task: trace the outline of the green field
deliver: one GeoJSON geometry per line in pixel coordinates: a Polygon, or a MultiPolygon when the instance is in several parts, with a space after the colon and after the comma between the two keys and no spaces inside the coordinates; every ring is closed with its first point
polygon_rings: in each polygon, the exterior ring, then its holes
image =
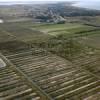
{"type": "Polygon", "coordinates": [[[46,24],[42,25],[37,25],[32,27],[33,30],[39,30],[45,33],[48,33],[50,35],[54,35],[55,36],[61,34],[66,34],[70,35],[85,31],[89,31],[95,29],[95,27],[85,25],[81,24],[75,24],[77,23],[71,24],[73,23],[68,23],[66,24],[48,24],[44,25],[46,24]]]}
{"type": "Polygon", "coordinates": [[[0,25],[0,36],[3,36],[1,37],[0,37],[2,40],[1,39],[2,43],[5,36],[6,34],[6,37],[10,36],[8,37],[12,39],[10,40],[10,39],[7,41],[11,41],[13,39],[15,39],[26,42],[29,41],[37,41],[41,39],[41,40],[45,40],[48,36],[49,35],[43,35],[43,33],[42,32],[30,29],[28,25],[27,27],[27,23],[29,25],[33,24],[32,25],[34,24],[29,22],[28,23],[24,22],[26,23],[14,23],[8,24],[8,23],[0,25]]]}
{"type": "Polygon", "coordinates": [[[53,24],[39,23],[35,23],[37,24],[30,22],[19,22],[15,23],[5,23],[0,25],[0,42],[11,41],[16,39],[22,41],[26,42],[30,42],[35,43],[33,42],[38,42],[38,43],[47,41],[48,39],[54,36],[63,35],[64,37],[71,36],[78,36],[79,34],[79,37],[81,32],[83,35],[86,34],[87,38],[84,37],[86,36],[83,36],[82,41],[81,39],[82,43],[87,43],[89,45],[94,45],[98,47],[99,45],[99,36],[100,31],[95,31],[96,27],[89,26],[77,23],[72,24],[74,23],[58,24],[53,24]],[[8,38],[4,40],[4,37],[8,38]],[[89,35],[88,37],[87,35],[88,33],[89,35]],[[95,30],[92,32],[90,31],[95,30]],[[95,35],[96,34],[97,34],[99,35],[95,35]],[[89,31],[91,32],[88,32],[89,31]]]}
{"type": "MultiPolygon", "coordinates": [[[[54,35],[59,34],[63,34],[63,31],[66,31],[67,34],[67,30],[69,30],[74,29],[72,30],[79,28],[77,29],[84,27],[83,25],[79,24],[69,24],[71,23],[63,24],[47,24],[43,23],[35,24],[31,22],[22,22],[18,23],[18,22],[16,23],[9,23],[11,24],[7,23],[1,24],[0,27],[1,31],[0,32],[1,32],[0,35],[2,35],[1,39],[2,38],[3,40],[3,37],[5,34],[11,38],[12,40],[12,38],[27,42],[28,41],[44,41],[48,39],[49,37],[53,37],[49,35],[53,34],[54,35]],[[47,33],[49,34],[44,34],[43,30],[47,33]],[[49,32],[46,32],[47,31],[49,32]]],[[[69,33],[71,33],[70,31],[69,33]]]]}
{"type": "Polygon", "coordinates": [[[83,26],[80,24],[74,24],[68,23],[66,24],[47,24],[41,25],[33,26],[33,29],[39,29],[41,31],[49,33],[54,31],[58,31],[62,30],[71,29],[83,26]]]}
{"type": "Polygon", "coordinates": [[[85,37],[80,38],[79,41],[83,44],[88,45],[97,49],[100,49],[100,31],[96,33],[94,31],[94,34],[92,33],[93,34],[85,37]],[[98,34],[97,35],[97,33],[98,33],[98,34]]]}

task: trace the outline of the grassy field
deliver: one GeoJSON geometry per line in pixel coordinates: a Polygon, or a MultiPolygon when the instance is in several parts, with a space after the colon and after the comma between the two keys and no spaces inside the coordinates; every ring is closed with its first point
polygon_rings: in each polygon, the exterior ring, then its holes
{"type": "MultiPolygon", "coordinates": [[[[27,24],[21,23],[22,24],[18,23],[13,23],[9,25],[7,24],[2,24],[1,26],[1,32],[2,30],[6,35],[12,38],[8,40],[8,42],[11,41],[9,44],[11,44],[11,48],[12,46],[12,45],[13,41],[16,42],[14,40],[14,39],[18,41],[22,41],[28,43],[28,44],[32,44],[39,47],[47,49],[47,47],[49,51],[54,53],[59,54],[62,56],[66,56],[67,57],[66,53],[70,53],[70,49],[67,48],[72,48],[71,51],[72,52],[74,53],[72,54],[75,54],[79,52],[80,52],[80,45],[76,43],[78,42],[72,41],[67,41],[63,42],[63,37],[58,38],[52,37],[54,36],[47,34],[45,34],[39,30],[42,29],[47,29],[52,32],[52,31],[56,31],[58,29],[62,34],[61,30],[69,29],[77,27],[78,28],[83,26],[78,24],[76,27],[76,24],[69,24],[71,23],[65,24],[39,24],[25,23],[27,24]],[[59,38],[61,42],[60,44],[59,42],[59,38]],[[32,30],[31,27],[34,27],[32,30]],[[55,43],[53,42],[54,40],[55,42],[55,43]],[[73,44],[73,46],[70,45],[73,44]],[[37,28],[39,29],[36,29],[37,28]],[[63,49],[64,48],[66,49],[63,49]]],[[[3,45],[6,45],[7,43],[7,41],[5,42],[4,40],[5,44],[3,45]]],[[[13,45],[19,44],[20,43],[16,43],[17,44],[13,44],[13,45]]],[[[4,37],[3,36],[2,41],[3,41],[4,37]]],[[[5,35],[1,33],[3,32],[0,33],[3,35],[5,35]]],[[[70,56],[69,54],[68,57],[70,56]]],[[[13,47],[15,48],[14,46],[13,47]]]]}
{"type": "Polygon", "coordinates": [[[95,27],[85,25],[81,24],[73,23],[67,23],[65,24],[48,24],[44,25],[46,24],[42,25],[37,25],[32,27],[33,31],[35,28],[35,30],[39,30],[45,33],[48,33],[50,35],[54,35],[55,36],[61,34],[66,34],[70,35],[76,33],[84,31],[89,31],[95,29],[95,27]]]}
{"type": "MultiPolygon", "coordinates": [[[[2,34],[2,37],[0,37],[2,40],[1,39],[2,43],[4,38],[3,37],[5,34],[11,38],[12,40],[12,38],[15,39],[26,42],[29,41],[36,41],[42,39],[40,40],[44,40],[49,36],[47,35],[43,35],[43,33],[39,31],[30,29],[28,25],[27,27],[27,24],[30,25],[32,24],[33,26],[33,24],[29,22],[30,23],[25,23],[27,22],[23,23],[14,23],[8,24],[8,23],[0,25],[0,30],[1,28],[0,33],[1,36],[2,34]]],[[[10,41],[9,39],[8,41],[10,41]]]]}
{"type": "Polygon", "coordinates": [[[53,37],[49,35],[51,35],[51,34],[55,35],[58,34],[62,34],[64,30],[65,31],[69,30],[73,29],[73,30],[77,28],[79,29],[79,28],[84,26],[80,24],[69,24],[71,23],[63,24],[48,24],[44,23],[40,24],[42,23],[36,24],[31,23],[33,22],[22,22],[18,23],[18,22],[16,23],[9,23],[11,24],[7,23],[1,24],[0,27],[1,30],[0,33],[1,31],[0,35],[5,34],[11,38],[12,40],[12,38],[17,39],[21,41],[26,41],[24,42],[31,41],[38,41],[36,42],[40,41],[44,41],[48,39],[49,37],[53,37]],[[49,33],[47,34],[43,34],[43,32],[49,33]],[[47,31],[49,32],[46,32],[47,31]]]}
{"type": "Polygon", "coordinates": [[[49,32],[48,33],[52,35],[55,34],[53,35],[66,34],[71,35],[75,34],[79,32],[92,30],[93,28],[89,26],[83,26],[85,25],[81,26],[71,27],[67,29],[57,30],[49,32]]]}
{"type": "Polygon", "coordinates": [[[12,35],[5,31],[0,29],[0,43],[10,41],[14,39],[14,37],[12,35]]]}
{"type": "Polygon", "coordinates": [[[49,33],[55,31],[63,30],[67,29],[78,28],[76,27],[81,27],[83,25],[77,24],[65,23],[67,24],[47,24],[41,25],[33,26],[33,29],[39,29],[41,31],[49,33]]]}
{"type": "Polygon", "coordinates": [[[92,32],[92,35],[86,36],[88,37],[79,38],[79,41],[83,44],[88,45],[97,49],[100,49],[100,30],[97,35],[94,31],[94,35],[92,32]]]}
{"type": "Polygon", "coordinates": [[[73,36],[80,35],[81,32],[84,32],[81,34],[85,35],[84,34],[90,34],[90,35],[86,37],[87,36],[85,36],[81,39],[77,39],[82,41],[81,42],[81,43],[85,43],[89,45],[93,45],[94,46],[95,44],[95,47],[99,47],[100,46],[99,43],[100,42],[99,39],[100,34],[99,36],[100,31],[87,32],[95,29],[97,28],[95,27],[89,26],[81,24],[74,23],[73,25],[73,23],[59,24],[53,24],[39,23],[35,23],[37,24],[30,22],[18,22],[16,23],[5,23],[0,25],[0,42],[11,41],[16,39],[20,41],[36,43],[46,42],[48,39],[54,36],[63,35],[65,37],[69,36],[73,36]],[[4,40],[4,37],[8,38],[4,40]]]}

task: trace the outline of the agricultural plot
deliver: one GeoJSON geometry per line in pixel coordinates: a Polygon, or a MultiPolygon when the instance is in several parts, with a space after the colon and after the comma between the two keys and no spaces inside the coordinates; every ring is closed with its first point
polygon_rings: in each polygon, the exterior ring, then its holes
{"type": "Polygon", "coordinates": [[[51,37],[52,37],[51,35],[55,36],[57,35],[61,35],[59,34],[63,35],[63,34],[67,36],[80,35],[80,33],[84,34],[85,32],[94,30],[95,32],[96,28],[95,27],[83,25],[81,24],[73,24],[69,23],[63,24],[44,24],[46,23],[42,24],[34,24],[31,22],[22,22],[18,23],[19,22],[15,23],[11,23],[9,26],[8,23],[0,25],[0,27],[2,30],[0,31],[1,33],[0,32],[1,37],[0,37],[2,42],[3,40],[4,42],[3,38],[6,37],[7,37],[8,38],[4,40],[6,41],[15,40],[15,39],[26,42],[36,41],[39,42],[39,41],[41,42],[45,41],[44,42],[50,38],[51,37]],[[47,34],[44,34],[45,33],[47,34]],[[6,33],[6,36],[5,35],[6,33]]]}
{"type": "MultiPolygon", "coordinates": [[[[46,35],[43,35],[42,32],[34,30],[32,30],[26,27],[24,27],[24,24],[22,27],[22,23],[20,26],[19,23],[17,24],[13,23],[10,25],[4,25],[6,24],[1,25],[1,28],[2,30],[0,35],[3,35],[4,36],[4,34],[8,34],[6,35],[10,37],[6,39],[12,38],[20,41],[26,41],[24,42],[29,41],[33,41],[31,40],[35,41],[40,40],[44,40],[48,38],[50,36],[46,35]],[[3,30],[3,34],[2,32],[3,30]]],[[[5,37],[1,37],[0,36],[1,40],[2,42],[4,38],[5,37]]]]}
{"type": "Polygon", "coordinates": [[[50,32],[55,31],[59,30],[57,31],[61,30],[73,28],[77,27],[81,27],[81,25],[79,24],[72,24],[69,23],[65,24],[48,24],[44,25],[46,24],[42,25],[33,26],[33,30],[35,27],[35,29],[39,29],[41,31],[49,33],[50,32]]]}
{"type": "MultiPolygon", "coordinates": [[[[37,87],[37,91],[39,91],[39,93],[38,93],[30,86],[26,84],[31,82],[28,81],[24,83],[24,84],[19,87],[15,88],[17,86],[18,86],[23,83],[18,82],[17,84],[16,80],[17,82],[16,76],[20,77],[21,78],[17,73],[10,68],[9,70],[9,67],[5,68],[5,69],[1,70],[2,77],[1,78],[6,75],[5,74],[7,68],[7,71],[7,80],[6,80],[9,84],[4,89],[7,88],[7,98],[14,99],[18,98],[20,100],[25,100],[34,98],[34,100],[68,100],[66,99],[73,100],[92,100],[88,98],[93,98],[99,94],[100,90],[100,81],[98,76],[100,75],[99,72],[99,68],[100,64],[99,61],[100,57],[99,54],[94,54],[94,51],[92,52],[87,49],[83,40],[84,40],[85,36],[75,38],[75,40],[71,41],[72,38],[67,41],[66,40],[65,34],[70,35],[76,36],[77,34],[80,36],[80,33],[83,32],[82,34],[88,35],[87,36],[88,40],[92,38],[99,41],[99,34],[97,34],[96,35],[94,31],[88,33],[84,32],[87,31],[95,30],[95,27],[87,26],[80,24],[70,24],[72,23],[66,24],[37,24],[33,25],[32,23],[30,24],[25,22],[25,26],[23,23],[13,23],[10,25],[6,25],[4,24],[0,25],[2,30],[0,31],[2,31],[0,35],[3,42],[0,43],[0,50],[6,58],[7,58],[15,65],[15,69],[17,68],[22,73],[32,82],[32,87],[37,87]],[[64,57],[61,55],[66,55],[66,57],[71,56],[72,60],[72,62],[64,59],[60,57],[64,57]],[[9,77],[11,72],[11,74],[13,73],[14,80],[10,77],[9,80],[12,80],[10,85],[10,83],[8,81],[8,75],[9,77]],[[34,46],[38,44],[37,48],[34,48],[30,46],[30,48],[27,46],[30,44],[34,46]],[[42,96],[47,97],[47,99],[41,99],[40,93],[41,94],[42,92],[42,96]],[[7,37],[6,36],[10,37],[10,39],[6,41],[2,39],[7,37]],[[83,50],[82,49],[80,45],[84,43],[85,45],[82,46],[85,46],[83,50]],[[57,34],[64,34],[63,37],[62,37],[57,34]],[[14,95],[10,94],[11,92],[12,94],[15,89],[14,95]],[[52,55],[49,51],[51,50],[53,54],[52,55]],[[47,48],[51,46],[50,50],[47,48]],[[84,52],[86,48],[87,52],[84,52]],[[27,86],[24,89],[24,85],[27,86]],[[10,88],[13,86],[14,89],[10,88]],[[79,44],[77,41],[81,42],[79,44]],[[8,71],[11,70],[9,74],[8,71]],[[17,75],[14,77],[15,73],[17,75]],[[12,82],[16,82],[16,84],[14,83],[12,82]],[[46,50],[42,49],[45,48],[46,50]],[[79,51],[82,50],[82,52],[79,51]],[[43,34],[46,33],[48,34],[43,34]]],[[[1,86],[0,91],[1,91],[5,92],[1,86]]],[[[99,96],[94,100],[99,100],[100,96],[99,96]]],[[[2,95],[3,98],[6,98],[6,95],[2,95]]],[[[20,82],[23,82],[22,78],[20,82]]],[[[97,32],[99,33],[99,31],[95,31],[97,32]]]]}
{"type": "Polygon", "coordinates": [[[65,24],[52,24],[44,25],[46,24],[42,25],[33,26],[33,29],[36,29],[41,31],[45,33],[47,33],[51,35],[55,35],[64,34],[70,35],[76,33],[82,32],[85,31],[89,31],[97,28],[94,27],[80,24],[77,24],[73,23],[75,24],[67,23],[65,24]]]}
{"type": "MultiPolygon", "coordinates": [[[[77,67],[75,66],[70,62],[57,56],[45,51],[42,49],[36,48],[38,49],[34,49],[27,51],[19,51],[13,54],[8,54],[10,53],[4,54],[4,55],[14,63],[17,67],[18,68],[25,74],[34,82],[51,98],[55,100],[64,100],[68,99],[75,100],[80,100],[78,99],[84,100],[98,94],[100,91],[100,83],[99,78],[90,73],[85,70],[84,71],[81,67],[77,67]]],[[[99,95],[98,97],[96,100],[100,99],[99,98],[99,95]]]]}
{"type": "Polygon", "coordinates": [[[100,64],[100,61],[99,63],[100,57],[100,51],[96,50],[98,51],[91,50],[86,53],[82,54],[81,54],[77,56],[75,58],[74,57],[72,62],[78,66],[82,66],[80,67],[90,72],[98,77],[100,76],[100,66],[99,68],[100,64]]]}
{"type": "MultiPolygon", "coordinates": [[[[79,42],[80,42],[85,45],[88,45],[95,48],[100,49],[100,31],[96,32],[91,32],[91,35],[83,37],[84,38],[79,38],[79,42]]],[[[78,40],[78,39],[77,38],[77,40],[78,40]]]]}
{"type": "Polygon", "coordinates": [[[10,34],[7,32],[0,29],[0,43],[10,41],[14,39],[14,37],[10,34]]]}
{"type": "Polygon", "coordinates": [[[100,26],[100,16],[95,16],[97,17],[92,17],[94,18],[90,20],[90,23],[94,25],[100,26]]]}
{"type": "Polygon", "coordinates": [[[72,36],[84,31],[89,31],[95,29],[95,28],[88,26],[79,26],[81,27],[75,26],[77,27],[72,27],[64,29],[52,31],[48,32],[49,34],[53,35],[54,34],[55,35],[66,34],[67,37],[67,35],[70,36],[72,35],[72,36]]]}
{"type": "Polygon", "coordinates": [[[12,64],[11,66],[7,64],[7,66],[5,67],[0,67],[0,99],[3,100],[16,100],[14,99],[22,100],[31,99],[38,100],[42,100],[42,99],[41,95],[37,93],[37,91],[32,88],[29,84],[23,77],[24,76],[20,76],[22,75],[20,74],[14,69],[13,68],[12,66],[11,68],[12,64]]]}

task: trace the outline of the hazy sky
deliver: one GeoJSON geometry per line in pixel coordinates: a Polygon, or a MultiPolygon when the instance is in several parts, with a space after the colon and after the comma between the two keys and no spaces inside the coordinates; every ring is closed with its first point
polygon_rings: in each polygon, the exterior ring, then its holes
{"type": "Polygon", "coordinates": [[[49,2],[63,1],[81,1],[79,2],[74,6],[84,7],[87,8],[100,10],[100,0],[5,0],[0,0],[0,5],[6,5],[19,4],[26,4],[31,3],[31,1],[32,1],[33,4],[34,1],[34,4],[37,3],[35,4],[40,3],[42,4],[43,3],[49,3],[47,2],[51,3],[49,2]],[[42,3],[42,1],[43,1],[43,2],[42,3]]]}
{"type": "Polygon", "coordinates": [[[45,2],[50,1],[100,1],[100,0],[0,0],[0,2],[11,2],[16,1],[20,2],[29,1],[47,1],[45,2]]]}
{"type": "MultiPolygon", "coordinates": [[[[53,0],[0,0],[0,2],[3,1],[3,2],[5,1],[9,2],[7,1],[55,1],[53,0]]],[[[58,1],[62,1],[60,0],[55,0],[58,1]]]]}
{"type": "MultiPolygon", "coordinates": [[[[2,2],[7,1],[72,1],[70,0],[0,0],[0,1],[4,1],[2,2]]],[[[77,0],[72,0],[75,1],[77,0]]]]}
{"type": "Polygon", "coordinates": [[[4,2],[7,1],[5,2],[13,1],[11,2],[16,1],[20,2],[19,1],[21,2],[28,1],[47,1],[45,2],[50,1],[100,1],[100,0],[0,0],[0,2],[4,2]]]}

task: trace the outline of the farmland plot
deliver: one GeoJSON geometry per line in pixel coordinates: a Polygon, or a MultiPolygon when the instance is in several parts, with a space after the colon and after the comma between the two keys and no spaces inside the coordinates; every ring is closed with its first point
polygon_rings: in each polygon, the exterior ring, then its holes
{"type": "Polygon", "coordinates": [[[75,66],[70,62],[55,55],[50,54],[52,53],[47,52],[42,49],[37,48],[34,52],[34,49],[27,51],[19,52],[19,51],[11,55],[10,53],[4,55],[11,61],[25,74],[34,82],[49,96],[55,100],[64,100],[69,99],[76,100],[80,99],[85,100],[85,99],[97,94],[100,92],[100,82],[98,78],[92,74],[91,74],[84,70],[80,67],[75,66]]]}
{"type": "Polygon", "coordinates": [[[10,34],[7,32],[0,29],[0,43],[10,41],[14,40],[14,37],[10,34]]]}
{"type": "Polygon", "coordinates": [[[49,25],[45,24],[47,25],[42,25],[33,27],[33,29],[36,28],[34,29],[38,29],[44,32],[48,32],[47,33],[51,31],[55,31],[59,30],[57,31],[61,30],[73,28],[77,27],[81,27],[81,25],[79,24],[72,24],[68,23],[66,24],[47,24],[49,25]]]}
{"type": "Polygon", "coordinates": [[[77,24],[73,23],[75,24],[68,23],[64,24],[52,24],[44,25],[46,24],[42,25],[33,26],[33,29],[36,29],[41,31],[45,33],[47,33],[51,35],[65,34],[69,34],[67,35],[72,34],[79,32],[86,31],[87,31],[95,29],[95,27],[83,25],[81,24],[77,24]]]}
{"type": "MultiPolygon", "coordinates": [[[[95,48],[100,49],[100,31],[96,32],[92,32],[91,35],[81,38],[79,38],[79,41],[84,44],[87,45],[88,45],[95,48]]],[[[77,40],[78,40],[78,39],[77,38],[77,40]]]]}
{"type": "MultiPolygon", "coordinates": [[[[42,94],[41,93],[47,97],[49,97],[50,100],[54,99],[55,100],[68,100],[66,99],[73,100],[85,100],[95,96],[99,94],[100,90],[100,81],[98,75],[99,77],[99,62],[100,56],[95,55],[93,51],[93,53],[89,52],[89,54],[83,50],[85,52],[78,52],[79,54],[74,56],[75,58],[71,59],[73,60],[72,62],[64,59],[56,55],[62,52],[62,48],[65,55],[69,55],[63,50],[68,50],[63,48],[62,42],[63,43],[67,44],[65,43],[67,42],[62,40],[64,39],[58,36],[57,43],[61,45],[57,45],[53,44],[53,50],[54,48],[56,52],[56,47],[60,49],[61,51],[54,54],[52,54],[48,51],[38,47],[39,48],[27,48],[28,40],[30,44],[36,40],[41,43],[47,42],[46,39],[48,40],[49,35],[43,34],[42,32],[34,30],[35,28],[45,30],[45,27],[50,33],[56,32],[60,34],[59,32],[65,31],[69,31],[70,34],[74,34],[78,32],[83,31],[91,30],[91,27],[87,27],[82,25],[79,25],[78,27],[73,24],[73,27],[72,25],[68,25],[68,29],[66,29],[67,24],[45,25],[37,25],[32,28],[34,29],[31,29],[31,27],[22,26],[23,24],[19,25],[17,22],[17,26],[12,24],[12,25],[8,27],[4,26],[1,26],[3,30],[5,28],[6,32],[10,35],[8,36],[12,37],[16,39],[9,42],[0,43],[0,50],[5,56],[7,58],[14,64],[15,68],[16,70],[16,68],[27,77],[33,84],[34,82],[33,86],[35,85],[40,92],[38,93],[42,94]],[[42,42],[39,41],[41,40],[42,42]]],[[[44,100],[37,94],[32,93],[35,92],[31,87],[25,87],[24,89],[22,85],[21,88],[16,88],[19,90],[14,89],[18,92],[16,94],[19,96],[14,95],[14,97],[10,94],[9,90],[7,90],[7,95],[11,95],[9,99],[15,98],[19,98],[19,100],[26,100],[32,98],[36,97],[35,100],[44,100]],[[21,94],[17,94],[20,90],[22,90],[21,94]],[[24,95],[24,91],[26,95],[24,95]],[[28,90],[25,89],[29,88],[28,89],[28,90]],[[28,92],[28,93],[25,92],[29,91],[28,92]]],[[[72,58],[73,52],[72,52],[73,50],[75,55],[76,51],[79,51],[79,49],[82,49],[78,43],[79,42],[74,42],[78,44],[73,44],[73,41],[69,41],[67,46],[65,45],[64,44],[65,47],[69,47],[69,50],[72,58]]],[[[6,69],[5,68],[4,71],[1,70],[1,76],[5,76],[6,69]]],[[[96,100],[99,100],[100,96],[98,96],[96,100]]],[[[8,73],[6,77],[10,75],[10,73],[6,72],[8,73]]],[[[76,38],[76,39],[80,40],[80,37],[76,38]]],[[[8,84],[6,84],[11,87],[13,86],[8,84]]],[[[12,73],[17,74],[15,71],[12,73]]],[[[13,93],[13,89],[11,91],[11,93],[13,93]]],[[[12,69],[7,69],[7,71],[10,70],[12,69]]],[[[11,85],[12,83],[14,81],[11,81],[11,85]]],[[[51,40],[51,36],[50,34],[50,38],[51,40]]],[[[65,37],[65,36],[66,35],[62,36],[65,37]]],[[[41,46],[41,44],[38,45],[41,46]]],[[[15,79],[14,82],[16,82],[15,79]]],[[[1,90],[2,92],[2,87],[1,90]]],[[[6,96],[1,96],[4,97],[6,96]]]]}
{"type": "Polygon", "coordinates": [[[40,100],[43,98],[39,95],[41,94],[38,94],[36,90],[34,90],[24,78],[26,77],[24,76],[22,76],[16,69],[15,70],[13,66],[7,63],[6,67],[0,67],[0,99],[3,100],[14,100],[16,99],[21,100],[32,99],[36,100],[40,100]]]}
{"type": "MultiPolygon", "coordinates": [[[[32,40],[35,41],[35,40],[39,40],[40,38],[41,40],[45,40],[46,38],[48,38],[48,35],[43,35],[43,33],[39,31],[36,31],[36,30],[32,30],[26,27],[24,27],[24,25],[22,24],[20,25],[18,23],[16,24],[13,23],[13,24],[10,25],[5,25],[5,24],[1,25],[1,29],[3,30],[1,31],[1,36],[2,34],[4,35],[4,34],[7,34],[7,36],[9,36],[9,38],[13,38],[13,39],[16,39],[20,41],[25,41],[26,42],[26,41],[32,41],[32,40]],[[23,25],[22,27],[21,25],[23,25]],[[2,31],[4,32],[2,33],[2,31]],[[3,33],[5,33],[3,34],[3,33]]],[[[4,37],[1,37],[2,38],[1,41],[4,41],[2,39],[4,39],[4,37]]],[[[5,37],[6,38],[6,37],[5,37]]]]}

